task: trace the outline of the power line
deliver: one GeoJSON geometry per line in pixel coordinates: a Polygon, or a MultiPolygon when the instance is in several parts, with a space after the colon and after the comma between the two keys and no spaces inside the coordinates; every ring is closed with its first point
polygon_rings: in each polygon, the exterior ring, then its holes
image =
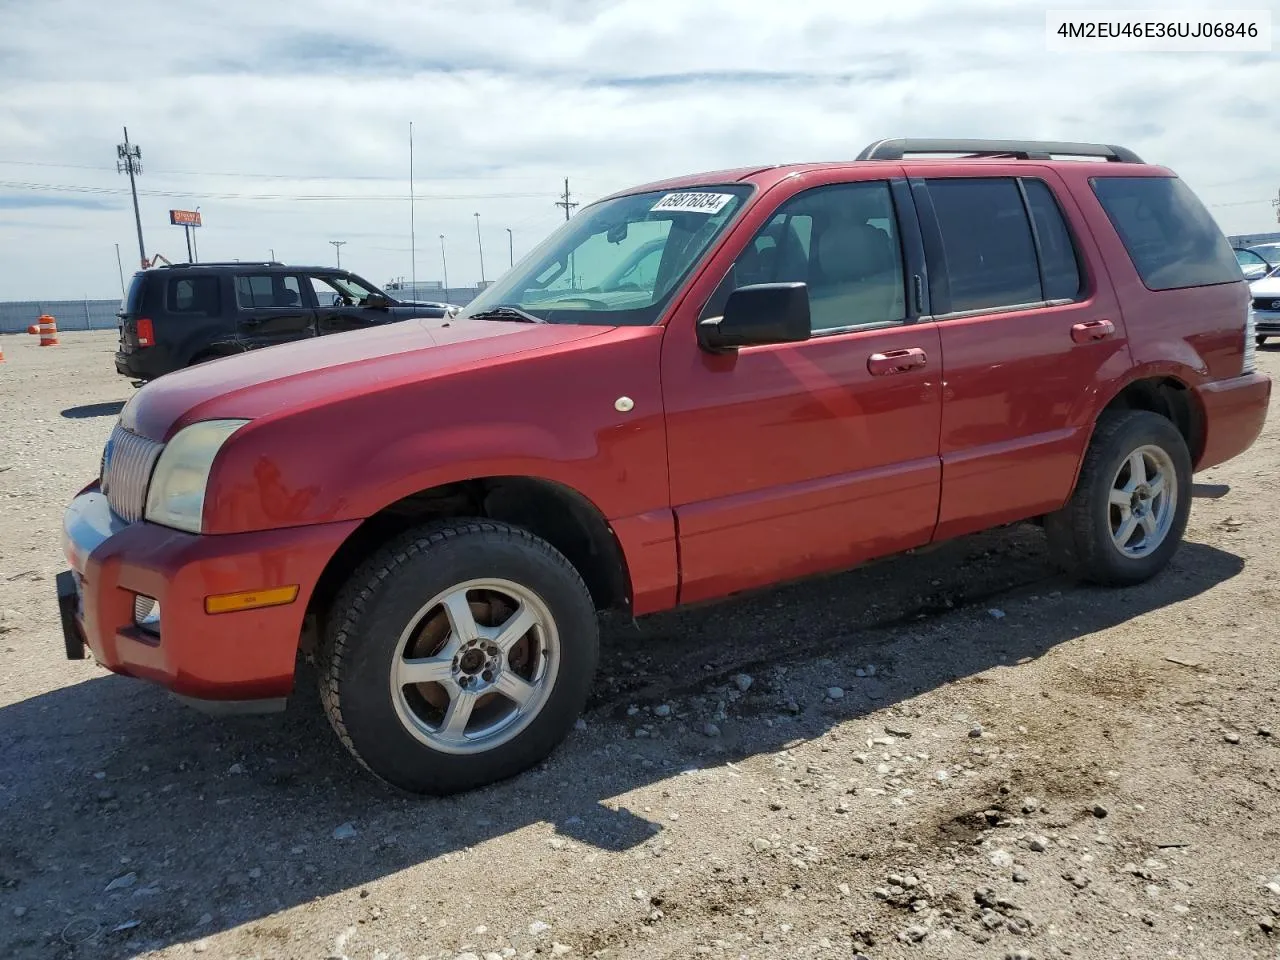
{"type": "MultiPolygon", "coordinates": [[[[159,190],[138,190],[138,195],[182,199],[239,200],[354,201],[380,201],[403,202],[408,200],[408,194],[306,194],[214,192],[159,190]]],[[[0,188],[96,195],[124,195],[130,191],[122,189],[82,185],[37,183],[24,181],[0,181],[0,188]]],[[[417,199],[448,200],[532,199],[546,195],[539,193],[509,192],[478,194],[417,194],[417,199]]]]}

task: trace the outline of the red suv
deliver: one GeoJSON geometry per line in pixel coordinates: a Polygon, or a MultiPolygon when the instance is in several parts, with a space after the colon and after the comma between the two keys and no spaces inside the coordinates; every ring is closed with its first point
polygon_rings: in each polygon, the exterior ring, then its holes
{"type": "Polygon", "coordinates": [[[616,607],[637,616],[831,570],[1013,521],[1042,521],[1054,557],[1072,574],[1101,584],[1132,585],[1160,572],[1179,545],[1191,505],[1192,473],[1246,451],[1263,427],[1271,381],[1255,370],[1248,288],[1226,238],[1181,179],[1119,147],[1067,143],[897,140],[874,143],[853,162],[761,167],[696,175],[627,190],[585,208],[455,317],[417,320],[247,353],[174,373],[140,389],[125,406],[103,454],[101,474],[67,508],[63,541],[71,568],[58,582],[68,656],[163,685],[189,702],[225,710],[279,709],[292,689],[299,650],[318,661],[322,701],[341,740],[372,773],[413,792],[450,793],[513,775],[543,758],[568,732],[584,704],[597,662],[597,610],[616,607]]]}

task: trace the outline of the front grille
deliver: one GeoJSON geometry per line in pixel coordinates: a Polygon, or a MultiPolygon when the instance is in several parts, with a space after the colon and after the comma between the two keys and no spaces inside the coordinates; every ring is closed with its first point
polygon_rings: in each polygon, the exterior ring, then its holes
{"type": "Polygon", "coordinates": [[[1253,306],[1255,310],[1273,311],[1280,311],[1280,297],[1267,297],[1263,298],[1255,298],[1253,301],[1253,306]]]}
{"type": "Polygon", "coordinates": [[[137,522],[143,518],[148,484],[163,445],[137,435],[116,425],[104,450],[100,482],[112,510],[126,522],[137,522]]]}

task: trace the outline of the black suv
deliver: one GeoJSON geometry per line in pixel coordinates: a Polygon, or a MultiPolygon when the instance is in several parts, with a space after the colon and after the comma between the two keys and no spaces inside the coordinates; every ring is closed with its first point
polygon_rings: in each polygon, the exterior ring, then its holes
{"type": "Polygon", "coordinates": [[[136,272],[119,314],[119,346],[115,360],[117,372],[136,380],[149,380],[195,363],[260,347],[415,318],[439,318],[457,313],[460,307],[438,302],[398,301],[355,274],[334,268],[288,266],[278,262],[225,262],[159,266],[136,272]]]}

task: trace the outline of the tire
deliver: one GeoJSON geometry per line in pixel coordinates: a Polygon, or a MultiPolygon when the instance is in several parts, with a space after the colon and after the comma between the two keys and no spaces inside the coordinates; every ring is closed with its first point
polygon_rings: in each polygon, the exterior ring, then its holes
{"type": "Polygon", "coordinates": [[[412,793],[443,795],[472,789],[516,775],[544,759],[568,734],[586,701],[599,657],[599,627],[591,597],[579,573],[552,545],[519,528],[481,518],[436,522],[411,531],[374,554],[355,571],[333,602],[317,656],[321,699],[332,726],[351,754],[375,776],[412,793]]]}
{"type": "Polygon", "coordinates": [[[1070,501],[1062,509],[1045,517],[1045,529],[1051,557],[1060,568],[1077,579],[1109,586],[1126,586],[1145,582],[1164,568],[1177,550],[1186,527],[1191,503],[1192,462],[1185,440],[1172,422],[1156,413],[1132,410],[1106,414],[1098,421],[1070,501]],[[1155,467],[1164,475],[1164,495],[1145,500],[1133,483],[1133,458],[1142,455],[1144,475],[1153,480],[1155,467]],[[1127,513],[1134,515],[1136,527],[1130,530],[1122,549],[1116,535],[1124,536],[1125,507],[1111,502],[1113,488],[1120,499],[1126,491],[1121,487],[1131,487],[1139,496],[1127,513]]]}
{"type": "Polygon", "coordinates": [[[1268,337],[1266,336],[1259,335],[1255,337],[1256,346],[1263,347],[1267,343],[1268,337]]]}

